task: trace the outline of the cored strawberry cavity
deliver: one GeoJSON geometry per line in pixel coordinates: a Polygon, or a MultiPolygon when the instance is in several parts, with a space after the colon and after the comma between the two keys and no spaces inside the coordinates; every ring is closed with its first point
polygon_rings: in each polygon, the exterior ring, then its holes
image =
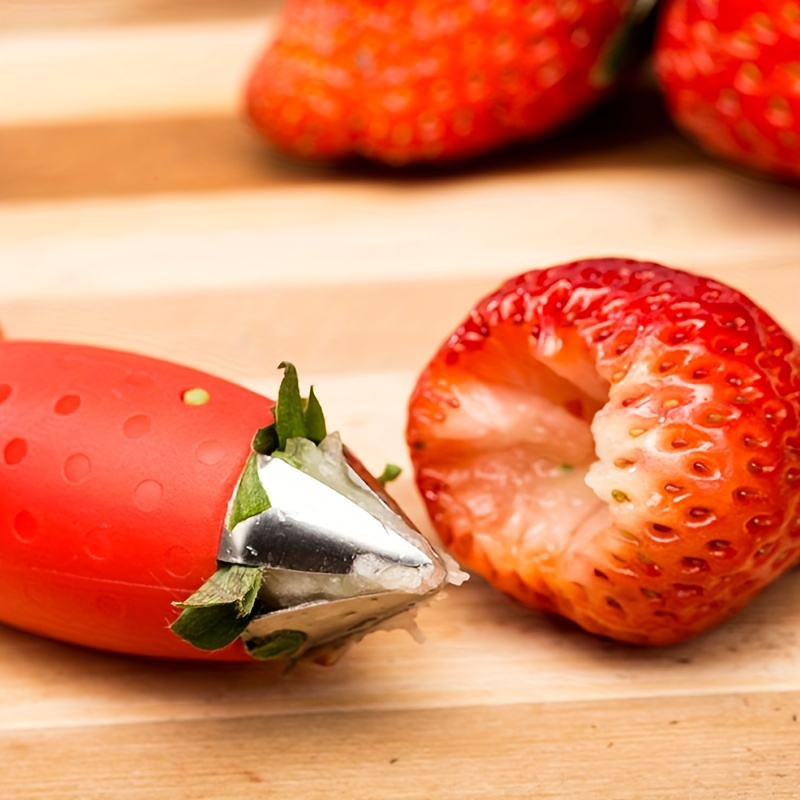
{"type": "Polygon", "coordinates": [[[792,477],[800,468],[800,451],[786,445],[798,437],[798,349],[776,323],[740,293],[709,280],[656,265],[608,258],[519,275],[481,302],[439,351],[422,375],[411,401],[408,437],[420,487],[436,528],[457,557],[511,594],[536,607],[559,611],[591,630],[642,644],[676,641],[728,615],[799,556],[798,490],[792,477]]]}

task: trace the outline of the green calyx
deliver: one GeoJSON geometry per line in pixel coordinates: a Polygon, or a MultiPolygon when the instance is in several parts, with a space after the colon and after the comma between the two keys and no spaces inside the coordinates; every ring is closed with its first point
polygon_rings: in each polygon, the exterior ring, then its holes
{"type": "Polygon", "coordinates": [[[183,610],[180,616],[170,627],[173,632],[198,648],[209,651],[224,648],[241,635],[247,626],[255,606],[262,580],[261,570],[249,567],[230,565],[218,570],[188,600],[174,604],[183,610]]]}
{"type": "Polygon", "coordinates": [[[268,636],[251,640],[246,645],[248,653],[254,658],[259,660],[290,659],[297,653],[307,640],[307,634],[301,631],[293,630],[280,630],[268,636]]]}
{"type": "MultiPolygon", "coordinates": [[[[180,616],[169,628],[178,636],[202,650],[215,650],[223,648],[235,641],[249,625],[252,618],[263,611],[258,598],[262,583],[262,572],[258,566],[222,565],[190,598],[173,604],[182,610],[180,616]]],[[[307,398],[301,396],[296,368],[284,361],[279,367],[285,371],[279,390],[277,404],[273,409],[274,422],[257,432],[252,443],[252,452],[248,458],[226,518],[226,527],[231,530],[242,521],[258,515],[271,508],[269,498],[258,476],[257,454],[282,457],[289,439],[307,439],[318,445],[327,436],[324,414],[312,387],[307,398]]],[[[290,658],[304,643],[304,634],[297,631],[285,631],[267,641],[257,642],[248,648],[249,655],[262,660],[290,658]]]]}
{"type": "Polygon", "coordinates": [[[257,515],[267,510],[270,506],[269,498],[258,477],[256,454],[251,454],[248,459],[230,508],[226,522],[226,526],[230,531],[241,521],[257,515]]]}
{"type": "Polygon", "coordinates": [[[300,393],[297,371],[291,363],[283,362],[278,367],[284,370],[284,376],[279,389],[277,406],[273,409],[274,423],[258,431],[253,442],[253,449],[257,454],[270,455],[284,451],[289,440],[293,438],[304,438],[318,444],[324,439],[327,434],[324,415],[312,385],[308,398],[303,398],[300,393]]]}

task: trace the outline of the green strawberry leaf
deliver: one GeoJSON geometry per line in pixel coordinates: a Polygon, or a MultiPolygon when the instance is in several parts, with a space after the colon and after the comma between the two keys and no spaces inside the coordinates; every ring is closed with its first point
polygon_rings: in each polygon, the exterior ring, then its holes
{"type": "MultiPolygon", "coordinates": [[[[278,367],[285,370],[278,394],[278,403],[274,410],[275,418],[275,430],[278,442],[276,450],[285,450],[287,441],[292,438],[306,438],[318,444],[327,436],[324,414],[312,386],[308,398],[301,398],[296,368],[290,362],[282,362],[278,367]]],[[[257,435],[259,447],[272,446],[272,434],[264,430],[263,436],[257,435]]]]}
{"type": "Polygon", "coordinates": [[[248,617],[239,617],[232,605],[215,606],[186,609],[170,627],[175,634],[197,648],[206,651],[219,650],[229,645],[242,635],[249,624],[248,617]]]}
{"type": "Polygon", "coordinates": [[[260,429],[256,434],[252,443],[252,449],[257,453],[264,455],[270,455],[278,449],[279,445],[279,440],[275,423],[260,429]]]}
{"type": "Polygon", "coordinates": [[[289,438],[306,438],[318,445],[327,435],[326,423],[322,407],[311,386],[308,398],[301,398],[296,369],[292,364],[284,362],[279,366],[286,371],[280,388],[278,405],[272,410],[276,421],[258,431],[253,440],[252,447],[255,452],[265,455],[271,455],[277,451],[284,449],[289,438]]]}
{"type": "Polygon", "coordinates": [[[386,464],[382,473],[377,479],[380,484],[385,486],[388,483],[398,478],[402,471],[402,468],[394,464],[390,463],[386,464]]]}
{"type": "Polygon", "coordinates": [[[231,530],[241,521],[257,515],[270,508],[269,499],[258,476],[256,454],[254,453],[249,456],[235,494],[226,522],[227,529],[231,530]]]}
{"type": "Polygon", "coordinates": [[[284,450],[289,439],[294,438],[307,438],[307,433],[305,417],[305,405],[300,394],[297,373],[294,365],[288,362],[282,362],[278,367],[285,370],[278,394],[278,402],[275,412],[275,422],[279,443],[278,450],[284,450]]]}
{"type": "Polygon", "coordinates": [[[290,658],[298,652],[309,636],[305,632],[297,630],[279,630],[267,636],[251,640],[246,643],[247,652],[254,658],[260,660],[268,660],[290,658]]]}
{"type": "Polygon", "coordinates": [[[327,435],[325,419],[322,408],[315,394],[312,386],[310,389],[309,396],[305,402],[304,419],[306,431],[306,437],[318,445],[327,435]]]}
{"type": "Polygon", "coordinates": [[[204,650],[217,650],[225,647],[237,639],[248,627],[262,581],[260,568],[231,565],[221,568],[192,595],[185,601],[173,604],[183,610],[177,620],[170,625],[170,629],[177,635],[197,648],[204,650]]]}

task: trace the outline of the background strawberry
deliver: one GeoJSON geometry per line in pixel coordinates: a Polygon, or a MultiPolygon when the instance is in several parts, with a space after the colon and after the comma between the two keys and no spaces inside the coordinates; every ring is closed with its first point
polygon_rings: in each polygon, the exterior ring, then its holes
{"type": "Polygon", "coordinates": [[[778,324],[740,293],[716,282],[657,265],[614,259],[575,262],[518,276],[478,303],[423,371],[410,402],[407,436],[418,484],[436,528],[455,556],[504,591],[533,607],[561,613],[590,631],[642,645],[678,642],[725,619],[799,558],[800,545],[800,350],[778,324]]]}
{"type": "Polygon", "coordinates": [[[544,0],[535,4],[516,0],[486,3],[473,0],[409,0],[390,4],[373,0],[287,0],[276,36],[255,68],[247,88],[247,108],[256,127],[280,149],[307,158],[338,159],[353,153],[393,164],[424,160],[461,158],[517,140],[546,133],[578,114],[597,98],[608,81],[605,60],[609,42],[632,3],[628,0],[544,0]]]}
{"type": "Polygon", "coordinates": [[[655,68],[673,118],[683,130],[709,152],[746,166],[785,178],[800,178],[800,4],[783,0],[728,0],[722,3],[703,0],[667,0],[656,41],[655,68]]]}

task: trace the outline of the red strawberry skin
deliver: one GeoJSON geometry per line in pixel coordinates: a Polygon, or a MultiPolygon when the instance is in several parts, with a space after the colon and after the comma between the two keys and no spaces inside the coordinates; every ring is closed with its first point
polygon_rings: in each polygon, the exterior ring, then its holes
{"type": "Polygon", "coordinates": [[[249,659],[239,643],[211,654],[195,649],[167,629],[179,613],[171,603],[186,599],[215,572],[217,551],[228,504],[258,428],[272,421],[270,400],[202,372],[141,356],[94,348],[50,343],[0,342],[0,587],[0,621],[33,633],[91,647],[150,656],[186,658],[249,659]],[[208,402],[193,406],[184,392],[199,388],[208,392],[208,402]]]}
{"type": "Polygon", "coordinates": [[[710,280],[655,264],[611,258],[577,262],[519,275],[479,302],[423,370],[410,401],[407,438],[418,484],[436,530],[456,557],[500,589],[533,607],[563,614],[589,631],[631,643],[656,646],[678,642],[720,623],[800,559],[800,349],[780,326],[740,292],[710,280]]]}
{"type": "Polygon", "coordinates": [[[706,0],[668,0],[660,23],[655,52],[655,68],[671,114],[678,125],[709,152],[742,165],[787,179],[800,179],[800,5],[782,0],[729,0],[717,3],[706,0]]]}
{"type": "Polygon", "coordinates": [[[307,159],[338,159],[355,154],[391,164],[465,158],[520,139],[543,135],[577,115],[601,95],[603,81],[595,71],[610,39],[631,4],[629,0],[586,0],[484,3],[473,0],[409,0],[392,4],[370,0],[287,0],[275,39],[255,67],[246,89],[247,112],[258,130],[281,150],[307,159]]]}

